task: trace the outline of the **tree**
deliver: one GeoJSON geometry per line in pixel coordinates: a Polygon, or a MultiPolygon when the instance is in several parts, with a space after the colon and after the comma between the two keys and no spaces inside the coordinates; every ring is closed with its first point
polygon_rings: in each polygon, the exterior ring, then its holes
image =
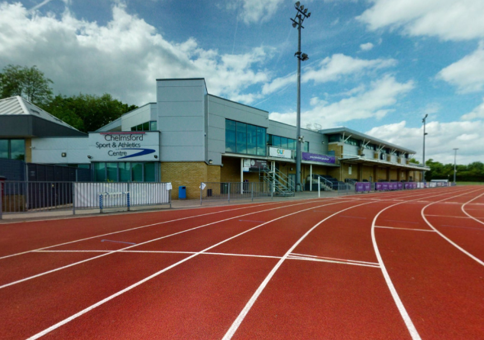
{"type": "Polygon", "coordinates": [[[44,73],[35,66],[30,67],[15,65],[7,65],[0,74],[0,90],[1,98],[4,98],[14,96],[21,96],[32,103],[39,106],[44,105],[50,102],[52,98],[52,90],[50,86],[53,82],[49,79],[45,77],[44,73]]]}
{"type": "Polygon", "coordinates": [[[60,95],[56,96],[49,104],[42,107],[43,109],[76,128],[82,131],[87,132],[94,131],[114,120],[118,118],[125,113],[134,110],[138,106],[125,104],[115,99],[109,94],[105,94],[101,96],[80,94],[78,95],[69,97],[60,95]]]}

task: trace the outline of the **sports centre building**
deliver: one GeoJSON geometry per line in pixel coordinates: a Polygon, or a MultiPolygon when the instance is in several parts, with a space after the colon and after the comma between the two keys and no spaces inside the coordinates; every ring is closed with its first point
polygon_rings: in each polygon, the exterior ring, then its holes
{"type": "MultiPolygon", "coordinates": [[[[295,152],[296,148],[296,127],[269,119],[269,112],[235,102],[209,94],[204,79],[157,79],[156,102],[149,103],[134,110],[94,132],[86,134],[79,131],[20,97],[13,97],[0,100],[0,159],[20,159],[28,163],[61,165],[90,169],[94,182],[171,182],[174,188],[185,185],[187,198],[200,198],[200,184],[210,182],[259,182],[261,169],[277,170],[286,175],[290,183],[294,183],[296,174],[295,152]]],[[[312,189],[309,183],[315,175],[326,175],[341,181],[350,180],[376,182],[381,181],[420,181],[423,168],[409,162],[415,151],[389,143],[356,131],[343,127],[317,131],[301,129],[303,135],[301,177],[303,188],[312,189]]],[[[173,190],[173,199],[178,198],[178,190],[173,190]]]]}

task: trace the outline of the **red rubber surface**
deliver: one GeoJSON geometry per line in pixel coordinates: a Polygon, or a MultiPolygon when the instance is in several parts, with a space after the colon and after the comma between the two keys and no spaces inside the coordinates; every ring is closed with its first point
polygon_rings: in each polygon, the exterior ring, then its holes
{"type": "Polygon", "coordinates": [[[484,187],[456,187],[363,195],[315,200],[119,215],[0,225],[0,333],[2,339],[25,339],[54,326],[44,337],[55,339],[222,339],[236,319],[235,339],[411,339],[411,331],[405,320],[405,312],[422,339],[480,339],[484,330],[484,225],[466,215],[461,207],[471,216],[484,220],[484,187]],[[405,310],[399,309],[388,285],[393,285],[405,310]],[[377,249],[391,281],[385,280],[383,267],[378,264],[377,249]],[[237,318],[247,305],[247,315],[237,318]],[[472,258],[456,247],[460,247],[476,258],[472,258]],[[283,257],[298,243],[288,258],[283,257]]]}

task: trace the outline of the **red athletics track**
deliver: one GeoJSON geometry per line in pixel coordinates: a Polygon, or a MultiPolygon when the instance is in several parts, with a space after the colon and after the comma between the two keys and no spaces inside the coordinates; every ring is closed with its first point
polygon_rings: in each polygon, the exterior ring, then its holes
{"type": "Polygon", "coordinates": [[[484,265],[481,247],[484,211],[480,210],[484,189],[477,187],[451,188],[352,196],[335,199],[326,199],[111,216],[1,225],[0,321],[2,339],[46,338],[63,339],[163,338],[170,339],[282,339],[332,338],[336,339],[477,338],[482,337],[484,265]],[[459,221],[457,226],[448,221],[459,221]]]}

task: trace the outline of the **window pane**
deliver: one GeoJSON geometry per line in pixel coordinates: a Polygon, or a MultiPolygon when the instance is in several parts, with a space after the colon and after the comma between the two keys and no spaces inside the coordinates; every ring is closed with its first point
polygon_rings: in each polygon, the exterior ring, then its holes
{"type": "Polygon", "coordinates": [[[143,164],[141,163],[132,163],[132,181],[135,182],[142,182],[143,180],[143,164]]]}
{"type": "Polygon", "coordinates": [[[156,131],[157,129],[157,121],[151,121],[150,124],[150,131],[156,131]]]}
{"type": "Polygon", "coordinates": [[[304,144],[304,148],[303,151],[305,152],[309,152],[309,142],[305,142],[304,144]]]}
{"type": "Polygon", "coordinates": [[[130,163],[119,163],[119,174],[120,178],[119,181],[122,182],[128,182],[131,180],[130,163]]]}
{"type": "Polygon", "coordinates": [[[95,181],[98,182],[102,182],[106,181],[105,167],[105,163],[94,163],[94,169],[95,181]]]}
{"type": "Polygon", "coordinates": [[[266,155],[266,132],[265,128],[257,127],[257,155],[264,156],[266,155]]]}
{"type": "Polygon", "coordinates": [[[142,125],[142,131],[149,131],[150,125],[150,123],[148,122],[144,123],[142,125]]]}
{"type": "Polygon", "coordinates": [[[19,160],[24,160],[25,156],[25,141],[23,140],[11,140],[10,143],[11,143],[10,148],[11,146],[11,154],[10,158],[12,159],[19,160]]]}
{"type": "Polygon", "coordinates": [[[287,143],[288,145],[288,139],[285,137],[281,137],[281,148],[287,149],[288,148],[287,143]]]}
{"type": "Polygon", "coordinates": [[[134,127],[131,127],[131,131],[136,131],[136,126],[132,126],[134,127]]]}
{"type": "Polygon", "coordinates": [[[241,123],[237,122],[236,125],[236,148],[237,146],[236,152],[246,154],[247,152],[247,126],[245,123],[241,123]]]}
{"type": "Polygon", "coordinates": [[[257,127],[252,125],[247,125],[247,153],[249,154],[256,155],[257,153],[257,127]]]}
{"type": "Polygon", "coordinates": [[[288,149],[292,150],[296,150],[296,143],[295,139],[288,139],[288,149]]]}
{"type": "Polygon", "coordinates": [[[108,163],[106,164],[107,168],[107,181],[112,182],[118,182],[118,178],[117,163],[108,163]]]}
{"type": "Polygon", "coordinates": [[[8,143],[9,141],[5,139],[6,140],[0,140],[0,158],[8,158],[8,143]]]}
{"type": "Polygon", "coordinates": [[[147,182],[155,182],[155,163],[144,163],[144,181],[147,182]]]}
{"type": "Polygon", "coordinates": [[[281,138],[278,136],[273,136],[272,139],[273,143],[271,144],[275,147],[280,147],[281,145],[281,138]]]}
{"type": "Polygon", "coordinates": [[[236,130],[235,126],[236,126],[235,122],[230,120],[226,120],[226,129],[225,133],[226,145],[226,152],[230,152],[235,153],[236,151],[236,147],[235,138],[236,134],[235,130],[236,130]]]}

